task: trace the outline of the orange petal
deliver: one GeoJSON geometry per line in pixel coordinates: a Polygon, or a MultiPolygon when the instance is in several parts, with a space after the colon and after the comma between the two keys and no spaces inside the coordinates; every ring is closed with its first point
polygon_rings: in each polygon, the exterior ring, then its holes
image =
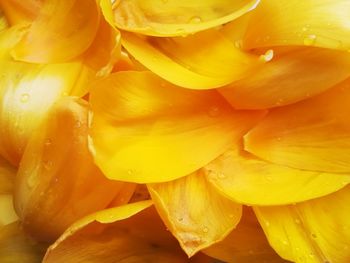
{"type": "Polygon", "coordinates": [[[70,227],[48,250],[43,263],[62,263],[85,262],[103,263],[126,262],[163,262],[180,263],[188,262],[188,258],[185,255],[179,248],[176,241],[165,228],[158,216],[153,208],[147,208],[152,204],[149,200],[101,211],[83,218],[70,227]]]}
{"type": "Polygon", "coordinates": [[[241,150],[237,147],[229,150],[218,158],[207,165],[203,169],[209,182],[224,195],[236,202],[251,205],[276,205],[287,204],[304,201],[329,194],[338,190],[350,183],[350,175],[342,175],[331,173],[324,173],[295,169],[261,160],[248,153],[241,150]]]}
{"type": "Polygon", "coordinates": [[[32,24],[23,38],[15,47],[12,54],[15,59],[27,62],[42,63],[52,63],[65,62],[78,56],[88,49],[94,39],[98,29],[100,16],[98,4],[96,0],[46,0],[37,18],[32,24]]]}
{"type": "Polygon", "coordinates": [[[271,51],[271,60],[250,72],[249,76],[235,82],[219,90],[231,104],[234,107],[238,109],[262,109],[285,105],[293,103],[321,93],[326,90],[349,77],[350,54],[338,51],[316,48],[304,48],[286,49],[276,48],[267,52],[267,57],[271,51]]]}
{"type": "Polygon", "coordinates": [[[261,64],[257,58],[251,54],[245,53],[236,48],[234,44],[227,39],[217,30],[210,30],[185,37],[167,38],[144,37],[125,32],[122,33],[122,44],[129,53],[137,60],[146,67],[161,77],[174,84],[184,87],[194,89],[211,89],[225,85],[244,77],[251,70],[261,64]]]}
{"type": "Polygon", "coordinates": [[[278,256],[268,243],[264,234],[254,214],[251,209],[245,207],[242,218],[236,228],[222,241],[202,251],[206,254],[225,262],[235,262],[254,263],[258,262],[279,263],[286,262],[278,256]]]}
{"type": "Polygon", "coordinates": [[[334,49],[345,50],[350,50],[348,15],[350,11],[350,2],[346,0],[335,1],[323,0],[308,0],[301,2],[297,0],[270,0],[268,1],[261,1],[261,3],[252,13],[250,23],[244,41],[244,47],[249,49],[259,47],[265,47],[291,45],[298,45],[315,46],[334,49]]]}
{"type": "Polygon", "coordinates": [[[235,228],[241,217],[241,205],[231,202],[216,192],[211,185],[207,183],[202,173],[198,172],[171,182],[154,184],[149,184],[149,190],[158,212],[169,229],[178,240],[181,246],[189,257],[192,256],[200,250],[222,240],[231,230],[235,228]]]}
{"type": "Polygon", "coordinates": [[[65,98],[55,104],[41,124],[31,137],[22,158],[16,180],[15,199],[16,210],[24,223],[24,227],[35,237],[42,240],[51,240],[58,237],[72,222],[90,213],[107,207],[114,198],[126,184],[118,182],[107,180],[94,164],[88,148],[88,107],[85,101],[74,98],[65,98]]]}
{"type": "Polygon", "coordinates": [[[138,0],[124,0],[117,3],[114,10],[115,18],[115,22],[118,27],[125,30],[153,36],[180,36],[190,34],[219,26],[233,20],[254,9],[260,0],[235,0],[237,1],[223,0],[219,1],[213,0],[200,1],[196,0],[179,1],[173,0],[150,0],[146,1],[138,0]]]}
{"type": "Polygon", "coordinates": [[[231,144],[237,140],[263,116],[264,112],[234,111],[216,91],[192,91],[174,86],[166,82],[149,72],[136,72],[126,71],[113,74],[97,83],[91,93],[91,101],[94,114],[91,130],[95,161],[108,178],[117,180],[144,183],[169,181],[186,175],[195,171],[225,151],[231,144]]]}
{"type": "Polygon", "coordinates": [[[3,11],[8,21],[11,25],[18,24],[24,22],[32,22],[37,16],[40,11],[40,9],[42,6],[44,1],[42,0],[28,0],[24,1],[20,0],[0,0],[0,7],[3,11]]]}
{"type": "Polygon", "coordinates": [[[263,159],[271,162],[303,170],[307,170],[320,171],[332,173],[350,173],[350,164],[349,160],[350,156],[350,114],[350,80],[347,80],[329,91],[317,97],[299,103],[273,110],[256,126],[245,136],[245,149],[250,152],[263,159]]]}
{"type": "Polygon", "coordinates": [[[349,262],[350,258],[350,225],[349,221],[350,213],[348,207],[350,200],[350,186],[330,195],[298,204],[289,206],[261,207],[255,207],[254,209],[258,218],[271,245],[281,257],[294,262],[349,262]]]}
{"type": "Polygon", "coordinates": [[[4,159],[0,156],[0,194],[8,194],[12,193],[14,180],[16,175],[16,169],[12,166],[4,159]]]}

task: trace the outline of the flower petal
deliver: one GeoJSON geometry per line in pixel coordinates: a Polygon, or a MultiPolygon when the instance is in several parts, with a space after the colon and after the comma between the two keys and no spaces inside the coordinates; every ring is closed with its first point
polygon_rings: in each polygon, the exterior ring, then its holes
{"type": "Polygon", "coordinates": [[[286,262],[278,256],[268,243],[264,234],[252,210],[245,207],[242,218],[237,226],[225,239],[218,243],[202,251],[206,254],[225,262],[232,262],[257,263],[257,259],[260,262],[279,263],[286,262]]]}
{"type": "Polygon", "coordinates": [[[194,33],[219,26],[235,19],[255,8],[260,0],[235,0],[237,1],[223,0],[219,1],[213,0],[202,1],[196,0],[181,1],[171,0],[151,0],[147,1],[137,0],[126,0],[119,1],[114,10],[115,18],[115,22],[118,27],[125,30],[153,36],[179,36],[194,33]]]}
{"type": "Polygon", "coordinates": [[[43,3],[43,0],[28,0],[24,1],[18,0],[0,0],[0,7],[3,11],[8,21],[11,25],[18,24],[24,22],[32,22],[37,16],[43,3]]]}
{"type": "Polygon", "coordinates": [[[134,262],[169,262],[173,263],[178,262],[188,262],[187,258],[178,247],[177,243],[166,230],[153,208],[147,208],[152,204],[151,201],[144,201],[97,212],[80,220],[70,227],[48,250],[43,263],[56,263],[91,262],[95,263],[134,262]]]}
{"type": "Polygon", "coordinates": [[[12,194],[0,194],[0,229],[5,225],[12,223],[18,220],[18,217],[16,213],[15,212],[13,205],[13,199],[12,194]]]}
{"type": "Polygon", "coordinates": [[[0,7],[0,32],[7,28],[8,26],[8,22],[4,14],[3,13],[2,9],[0,7]]]}
{"type": "Polygon", "coordinates": [[[243,52],[236,48],[234,44],[224,37],[217,30],[210,30],[186,37],[166,38],[144,37],[125,32],[122,33],[122,44],[128,52],[147,68],[161,77],[174,84],[184,87],[194,89],[210,89],[226,85],[245,76],[248,70],[254,68],[260,64],[258,59],[254,56],[243,52]]]}
{"type": "Polygon", "coordinates": [[[331,1],[327,0],[308,0],[301,2],[297,0],[271,0],[267,1],[262,1],[252,14],[251,20],[244,41],[244,47],[249,49],[259,47],[291,45],[302,45],[323,47],[333,49],[350,50],[350,40],[348,36],[350,32],[350,27],[348,21],[348,15],[350,11],[350,2],[346,0],[331,1]]]}
{"type": "Polygon", "coordinates": [[[231,202],[219,194],[207,183],[205,178],[201,172],[197,172],[171,182],[154,184],[149,184],[149,189],[151,196],[160,215],[168,228],[178,240],[181,246],[187,254],[190,257],[202,249],[208,247],[217,242],[222,240],[230,231],[236,227],[241,217],[241,205],[231,202]]]}
{"type": "Polygon", "coordinates": [[[126,71],[113,74],[101,81],[91,91],[91,103],[94,114],[91,131],[95,161],[108,178],[117,180],[144,183],[169,181],[192,173],[225,151],[233,142],[237,140],[263,116],[264,112],[260,111],[251,112],[245,111],[234,111],[216,91],[192,91],[174,86],[166,82],[149,72],[138,72],[126,71]]]}
{"type": "Polygon", "coordinates": [[[290,104],[313,96],[319,94],[349,77],[350,54],[338,51],[316,48],[300,48],[288,49],[276,48],[269,52],[274,52],[271,60],[250,72],[249,76],[235,82],[219,90],[231,104],[234,107],[238,109],[261,109],[268,108],[290,104]]]}
{"type": "Polygon", "coordinates": [[[16,174],[16,169],[12,166],[4,159],[0,156],[0,194],[8,194],[12,193],[14,181],[16,174]]]}
{"type": "Polygon", "coordinates": [[[267,162],[257,158],[250,154],[241,150],[237,147],[229,150],[215,160],[204,167],[204,171],[209,182],[224,195],[236,202],[251,205],[278,205],[299,202],[329,194],[338,190],[350,183],[350,175],[343,175],[328,173],[322,173],[295,169],[267,162]]]}
{"type": "Polygon", "coordinates": [[[348,262],[350,259],[350,226],[349,221],[350,213],[348,206],[350,199],[350,188],[347,187],[333,194],[317,199],[290,206],[262,207],[255,207],[255,211],[258,218],[271,245],[281,257],[296,262],[348,262]]]}
{"type": "Polygon", "coordinates": [[[245,136],[245,149],[257,156],[265,160],[275,163],[299,169],[306,170],[320,171],[332,173],[350,173],[350,114],[350,78],[331,90],[316,97],[299,103],[273,110],[256,126],[245,136]]]}
{"type": "Polygon", "coordinates": [[[36,241],[32,239],[26,234],[24,232],[19,222],[17,222],[1,227],[0,228],[0,262],[7,263],[21,262],[22,263],[36,263],[41,262],[46,250],[46,245],[37,243],[36,241]]]}
{"type": "MultiPolygon", "coordinates": [[[[51,240],[58,237],[72,222],[88,214],[105,208],[126,184],[108,180],[93,163],[92,157],[88,149],[88,107],[85,101],[74,98],[65,98],[55,104],[41,124],[30,139],[21,161],[16,180],[15,197],[16,210],[23,221],[25,229],[39,240],[51,240]]],[[[129,201],[124,199],[124,203],[129,201]]]]}
{"type": "Polygon", "coordinates": [[[27,62],[42,63],[54,63],[65,62],[73,59],[80,55],[90,46],[94,39],[98,29],[100,16],[98,4],[96,0],[47,0],[44,3],[37,18],[28,29],[27,33],[14,49],[12,54],[15,59],[27,62]]]}

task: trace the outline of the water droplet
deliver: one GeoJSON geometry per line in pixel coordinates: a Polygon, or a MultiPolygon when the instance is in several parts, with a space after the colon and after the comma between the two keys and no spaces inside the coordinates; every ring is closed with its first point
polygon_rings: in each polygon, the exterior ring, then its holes
{"type": "Polygon", "coordinates": [[[203,22],[202,21],[201,17],[196,16],[192,17],[189,21],[189,23],[195,24],[199,23],[203,22]]]}
{"type": "Polygon", "coordinates": [[[313,233],[311,234],[312,238],[315,238],[313,239],[317,238],[317,235],[315,233],[313,233]]]}
{"type": "Polygon", "coordinates": [[[30,97],[31,96],[27,93],[23,93],[21,96],[20,101],[23,103],[29,102],[28,101],[30,97]]]}
{"type": "Polygon", "coordinates": [[[286,246],[290,243],[286,240],[283,240],[282,243],[286,246]]]}
{"type": "Polygon", "coordinates": [[[301,223],[300,219],[297,218],[294,220],[296,224],[300,224],[301,223]]]}
{"type": "Polygon", "coordinates": [[[304,40],[304,45],[309,46],[315,45],[314,44],[315,42],[317,37],[315,36],[317,35],[315,35],[311,34],[313,35],[308,35],[304,40]]]}
{"type": "Polygon", "coordinates": [[[269,227],[270,226],[270,222],[266,220],[264,223],[265,223],[265,226],[269,227]]]}
{"type": "Polygon", "coordinates": [[[135,171],[131,169],[129,169],[128,171],[127,169],[127,173],[129,176],[133,176],[135,173],[135,171]]]}
{"type": "Polygon", "coordinates": [[[217,174],[218,178],[221,179],[225,179],[226,177],[227,176],[223,173],[221,172],[217,174]]]}
{"type": "Polygon", "coordinates": [[[47,139],[45,142],[45,146],[48,147],[52,144],[52,143],[51,139],[47,139]]]}
{"type": "Polygon", "coordinates": [[[218,117],[220,114],[220,108],[216,106],[211,106],[213,107],[210,107],[208,111],[208,115],[211,117],[218,117]]]}
{"type": "Polygon", "coordinates": [[[29,188],[33,188],[35,185],[37,180],[36,180],[37,178],[35,174],[30,174],[27,179],[26,181],[27,185],[29,188]]]}
{"type": "Polygon", "coordinates": [[[312,253],[310,253],[309,256],[310,258],[314,258],[316,256],[312,253]]]}
{"type": "Polygon", "coordinates": [[[82,125],[83,124],[79,121],[76,121],[75,126],[76,128],[80,128],[82,125]]]}
{"type": "Polygon", "coordinates": [[[261,55],[259,58],[260,60],[264,62],[268,62],[272,60],[274,56],[274,51],[271,49],[268,50],[264,53],[266,54],[261,55]]]}
{"type": "Polygon", "coordinates": [[[229,218],[233,219],[235,216],[234,214],[229,214],[229,218]]]}
{"type": "Polygon", "coordinates": [[[243,42],[241,38],[240,40],[236,40],[234,43],[234,44],[237,49],[241,49],[243,45],[243,42]]]}
{"type": "Polygon", "coordinates": [[[202,229],[204,233],[207,233],[209,231],[207,227],[205,227],[202,229]]]}
{"type": "Polygon", "coordinates": [[[183,221],[183,217],[181,217],[177,218],[178,221],[181,222],[183,221]]]}
{"type": "Polygon", "coordinates": [[[44,161],[44,167],[46,170],[50,170],[51,169],[53,164],[52,161],[44,161]]]}

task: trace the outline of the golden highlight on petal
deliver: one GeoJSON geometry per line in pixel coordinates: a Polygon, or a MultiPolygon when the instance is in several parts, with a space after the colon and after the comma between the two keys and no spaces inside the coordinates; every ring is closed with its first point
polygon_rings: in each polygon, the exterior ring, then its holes
{"type": "Polygon", "coordinates": [[[349,247],[350,241],[350,226],[349,221],[350,213],[348,206],[350,199],[350,188],[347,187],[335,193],[321,198],[298,204],[289,206],[261,207],[255,207],[254,209],[258,218],[271,245],[281,257],[296,262],[348,262],[350,259],[350,251],[349,247]]]}
{"type": "Polygon", "coordinates": [[[270,111],[266,117],[245,136],[245,149],[255,155],[270,162],[295,168],[305,170],[319,171],[331,173],[344,173],[349,174],[350,170],[350,114],[350,80],[347,80],[336,87],[318,96],[302,102],[270,111]]]}
{"type": "Polygon", "coordinates": [[[205,178],[201,172],[198,172],[171,182],[152,184],[148,185],[152,198],[159,213],[165,223],[169,229],[178,240],[181,246],[188,256],[192,256],[200,250],[220,241],[226,237],[230,231],[236,227],[241,217],[241,205],[235,203],[228,200],[222,196],[206,182],[205,178]]]}
{"type": "MultiPolygon", "coordinates": [[[[83,216],[107,207],[124,186],[129,187],[124,183],[112,181],[105,178],[98,168],[94,165],[92,157],[88,149],[88,107],[85,101],[74,98],[65,98],[55,104],[39,127],[33,134],[23,155],[16,180],[15,199],[16,210],[24,224],[25,229],[38,239],[43,240],[52,240],[56,238],[72,223],[83,216]]],[[[125,198],[124,203],[129,202],[125,198]]]]}
{"type": "Polygon", "coordinates": [[[24,1],[20,0],[0,0],[0,9],[2,9],[8,22],[12,25],[21,23],[26,22],[32,22],[36,18],[39,13],[44,1],[42,0],[28,0],[24,1]]]}
{"type": "Polygon", "coordinates": [[[174,86],[162,80],[150,72],[140,72],[126,71],[113,74],[97,83],[91,93],[91,100],[93,115],[91,134],[95,160],[97,164],[109,179],[142,183],[162,182],[172,180],[189,174],[197,170],[221,154],[232,144],[236,141],[262,117],[265,112],[257,111],[234,111],[216,91],[192,91],[174,86]]]}
{"type": "Polygon", "coordinates": [[[161,77],[174,84],[191,89],[211,89],[225,85],[244,77],[252,70],[261,64],[257,57],[243,52],[236,48],[234,44],[227,39],[216,30],[210,30],[186,37],[164,38],[145,37],[125,32],[122,33],[122,44],[129,53],[137,60],[146,67],[161,77]]]}
{"type": "Polygon", "coordinates": [[[36,20],[32,23],[23,39],[17,44],[12,53],[13,57],[17,60],[28,62],[41,63],[53,63],[66,62],[75,58],[87,50],[93,41],[98,30],[100,15],[98,4],[96,0],[47,0],[44,3],[36,20]]]}
{"type": "Polygon", "coordinates": [[[154,36],[181,36],[216,27],[233,20],[254,9],[260,0],[237,0],[233,1],[229,0],[208,0],[204,1],[196,0],[181,1],[171,0],[150,0],[146,1],[138,0],[124,0],[119,2],[115,6],[114,12],[115,22],[118,27],[124,30],[154,36]]]}

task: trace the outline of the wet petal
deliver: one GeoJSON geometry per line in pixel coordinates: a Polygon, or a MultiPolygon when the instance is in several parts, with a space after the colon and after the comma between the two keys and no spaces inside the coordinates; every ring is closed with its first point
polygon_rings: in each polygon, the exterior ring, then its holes
{"type": "Polygon", "coordinates": [[[16,209],[27,231],[38,239],[45,240],[51,240],[58,237],[72,222],[90,213],[103,209],[109,204],[126,184],[106,179],[99,169],[94,165],[92,157],[88,149],[88,107],[85,101],[74,98],[65,98],[55,104],[39,127],[33,134],[29,141],[20,164],[16,180],[15,195],[15,201],[16,209]]]}
{"type": "Polygon", "coordinates": [[[96,0],[46,0],[37,18],[29,28],[27,33],[14,49],[12,54],[15,59],[28,62],[41,63],[52,63],[65,62],[74,58],[82,54],[92,43],[98,30],[100,15],[98,4],[96,0]]]}
{"type": "Polygon", "coordinates": [[[43,0],[28,0],[24,1],[18,0],[0,0],[0,7],[3,11],[9,23],[12,25],[24,22],[32,22],[37,16],[43,3],[43,0]]]}
{"type": "Polygon", "coordinates": [[[0,228],[0,261],[4,263],[11,263],[16,262],[27,263],[36,263],[40,262],[44,256],[45,252],[47,246],[44,244],[40,244],[26,235],[21,227],[19,221],[0,228]]]}
{"type": "Polygon", "coordinates": [[[242,218],[236,228],[222,241],[202,251],[213,257],[226,262],[233,262],[256,263],[258,261],[267,263],[281,263],[285,261],[278,256],[275,251],[271,248],[266,239],[265,235],[260,226],[252,210],[245,207],[242,218]]]}
{"type": "Polygon", "coordinates": [[[255,207],[255,211],[260,222],[269,241],[272,246],[281,257],[296,262],[348,262],[350,259],[350,226],[349,221],[350,213],[348,206],[350,199],[350,188],[347,187],[335,193],[321,198],[290,206],[262,207],[255,207]]]}
{"type": "Polygon", "coordinates": [[[183,87],[194,89],[210,89],[223,86],[244,77],[249,69],[252,69],[261,64],[255,56],[242,52],[236,48],[234,44],[224,37],[217,30],[210,30],[186,37],[168,38],[164,38],[144,37],[125,32],[122,33],[122,44],[128,52],[142,64],[153,72],[170,82],[183,87]]]}
{"type": "Polygon", "coordinates": [[[91,92],[91,101],[94,114],[91,130],[95,161],[107,177],[117,180],[144,183],[169,181],[186,175],[195,171],[225,151],[233,142],[237,140],[263,116],[264,112],[234,111],[216,91],[192,91],[174,86],[166,82],[149,72],[138,72],[126,71],[113,74],[98,83],[91,92]]]}
{"type": "Polygon", "coordinates": [[[331,173],[322,173],[295,169],[267,162],[253,156],[253,155],[236,148],[229,150],[215,160],[204,167],[204,171],[209,182],[223,194],[234,201],[250,205],[278,205],[299,202],[311,199],[329,194],[338,190],[350,183],[350,175],[342,175],[331,173]]]}
{"type": "Polygon", "coordinates": [[[178,240],[181,246],[190,257],[200,250],[220,241],[237,225],[241,217],[241,205],[231,202],[216,192],[206,180],[202,172],[198,172],[171,182],[154,184],[149,184],[149,190],[156,207],[166,225],[173,234],[178,240]]]}
{"type": "MultiPolygon", "coordinates": [[[[267,51],[267,57],[271,51],[273,56],[270,61],[251,71],[249,76],[220,89],[221,94],[236,108],[241,109],[260,109],[286,105],[308,98],[321,93],[350,76],[348,68],[350,67],[350,54],[338,51],[316,48],[304,48],[286,49],[276,48],[267,51]]],[[[271,59],[269,57],[264,59],[271,59]]]]}
{"type": "Polygon", "coordinates": [[[273,110],[256,126],[245,136],[245,149],[257,156],[265,160],[278,164],[284,165],[298,169],[320,171],[332,173],[349,173],[350,169],[350,146],[350,106],[349,102],[350,98],[350,81],[348,80],[329,91],[317,97],[299,103],[273,110]]]}
{"type": "Polygon", "coordinates": [[[127,205],[98,212],[80,220],[73,225],[62,235],[58,241],[50,247],[43,262],[46,263],[51,263],[92,262],[97,263],[132,262],[189,262],[184,253],[180,250],[176,241],[165,228],[153,208],[148,208],[152,203],[149,201],[144,201],[127,205]]]}
{"type": "Polygon", "coordinates": [[[297,0],[272,0],[268,1],[262,1],[254,11],[244,41],[244,46],[249,49],[259,47],[291,45],[302,45],[323,47],[333,49],[350,50],[350,40],[348,36],[350,32],[350,27],[348,21],[348,15],[350,11],[350,2],[346,0],[331,1],[327,0],[309,0],[301,2],[297,0]]]}
{"type": "Polygon", "coordinates": [[[119,2],[116,6],[114,11],[115,22],[118,27],[125,30],[153,36],[179,36],[197,32],[216,27],[233,20],[250,11],[255,8],[260,0],[241,0],[235,1],[225,0],[221,1],[211,0],[205,2],[197,0],[184,1],[168,0],[152,0],[148,1],[136,0],[125,0],[119,2]]]}

